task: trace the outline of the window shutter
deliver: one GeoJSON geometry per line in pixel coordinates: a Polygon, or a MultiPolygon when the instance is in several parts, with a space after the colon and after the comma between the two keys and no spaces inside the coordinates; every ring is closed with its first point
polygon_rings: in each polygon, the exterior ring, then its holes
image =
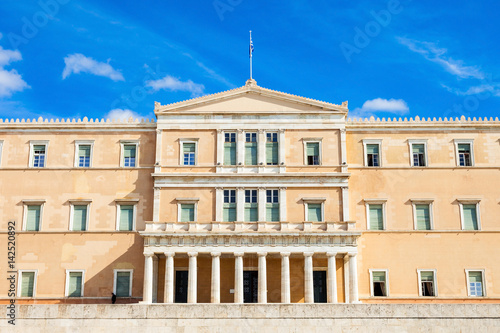
{"type": "Polygon", "coordinates": [[[124,157],[127,158],[135,158],[136,152],[136,146],[134,145],[124,145],[124,157]]]}
{"type": "Polygon", "coordinates": [[[379,152],[379,145],[377,144],[366,144],[367,154],[378,154],[379,152]]]}
{"type": "Polygon", "coordinates": [[[272,142],[270,143],[266,143],[266,164],[273,165],[277,165],[278,163],[278,143],[276,142],[272,142]]]}
{"type": "Polygon", "coordinates": [[[245,165],[257,165],[257,143],[251,142],[253,143],[245,143],[245,165]]]}
{"type": "Polygon", "coordinates": [[[371,230],[383,230],[383,206],[380,204],[376,204],[372,205],[369,205],[369,209],[370,227],[371,230]]]}
{"type": "Polygon", "coordinates": [[[224,145],[224,165],[236,165],[236,143],[234,142],[225,142],[224,145]]]}
{"type": "Polygon", "coordinates": [[[195,152],[195,143],[184,143],[183,145],[183,149],[184,153],[195,152]]]}
{"type": "Polygon", "coordinates": [[[322,221],[321,210],[321,204],[308,204],[308,221],[313,222],[317,222],[322,221]]]}
{"type": "Polygon", "coordinates": [[[21,296],[24,297],[33,297],[34,282],[35,272],[23,272],[22,274],[21,289],[21,296]]]}
{"type": "Polygon", "coordinates": [[[461,153],[469,153],[470,151],[470,144],[458,144],[458,151],[461,153]]]}
{"type": "Polygon", "coordinates": [[[116,291],[116,296],[121,297],[129,297],[130,295],[129,290],[130,292],[130,273],[128,272],[117,272],[116,291]]]}
{"type": "Polygon", "coordinates": [[[70,272],[69,275],[68,296],[71,297],[80,297],[82,296],[81,292],[82,278],[82,273],[78,272],[70,272]]]}
{"type": "Polygon", "coordinates": [[[430,212],[429,205],[424,204],[420,204],[415,206],[415,210],[417,222],[417,229],[420,230],[430,230],[431,226],[430,225],[430,212]]]}
{"type": "Polygon", "coordinates": [[[424,154],[425,152],[425,148],[424,144],[413,144],[412,147],[413,153],[418,154],[424,154]]]}
{"type": "Polygon", "coordinates": [[[79,157],[90,157],[90,153],[91,147],[90,145],[79,145],[79,157]]]}
{"type": "Polygon", "coordinates": [[[84,231],[86,230],[87,210],[87,206],[85,205],[75,205],[73,208],[74,212],[73,221],[73,231],[84,231]]]}
{"type": "Polygon", "coordinates": [[[233,204],[225,204],[225,206],[223,210],[223,221],[228,222],[232,222],[236,221],[236,206],[233,204]]]}
{"type": "Polygon", "coordinates": [[[421,280],[423,282],[432,282],[434,279],[434,273],[429,271],[425,271],[427,272],[420,272],[421,280]]]}
{"type": "Polygon", "coordinates": [[[463,205],[463,209],[464,227],[465,230],[478,230],[477,215],[476,205],[474,204],[469,204],[467,205],[463,205]]]}
{"type": "Polygon", "coordinates": [[[319,143],[307,143],[306,147],[307,155],[308,156],[319,156],[319,143]]]}
{"type": "Polygon", "coordinates": [[[181,222],[190,222],[194,221],[194,204],[181,204],[181,222]]]}
{"type": "Polygon", "coordinates": [[[258,204],[254,203],[246,203],[245,206],[245,221],[249,222],[253,222],[258,221],[258,204]]]}
{"type": "Polygon", "coordinates": [[[131,231],[133,227],[133,206],[131,205],[120,205],[120,213],[119,230],[126,231],[131,231]]]}
{"type": "Polygon", "coordinates": [[[385,282],[386,280],[385,276],[385,272],[372,272],[373,283],[374,282],[385,282]]]}
{"type": "Polygon", "coordinates": [[[475,283],[477,282],[482,283],[482,273],[480,272],[469,272],[469,282],[471,283],[475,283]]]}
{"type": "Polygon", "coordinates": [[[26,230],[29,231],[39,231],[40,213],[40,205],[29,205],[31,206],[27,206],[27,219],[26,230]]]}
{"type": "Polygon", "coordinates": [[[277,222],[280,220],[279,209],[279,203],[267,203],[266,206],[266,221],[273,222],[277,222]]]}

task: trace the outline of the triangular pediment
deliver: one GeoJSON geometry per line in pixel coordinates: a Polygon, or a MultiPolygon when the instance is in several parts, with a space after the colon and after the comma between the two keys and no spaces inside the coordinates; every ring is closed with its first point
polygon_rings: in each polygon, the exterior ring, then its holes
{"type": "Polygon", "coordinates": [[[347,102],[338,105],[293,95],[280,92],[260,87],[256,85],[255,81],[249,80],[245,86],[216,94],[201,97],[167,105],[162,105],[159,103],[155,103],[155,115],[178,113],[267,113],[286,113],[311,112],[347,113],[347,102]]]}

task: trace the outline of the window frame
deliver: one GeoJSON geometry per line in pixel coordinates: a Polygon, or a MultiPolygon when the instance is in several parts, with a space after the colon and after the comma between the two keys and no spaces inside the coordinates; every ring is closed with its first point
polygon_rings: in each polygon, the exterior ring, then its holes
{"type": "Polygon", "coordinates": [[[387,222],[386,211],[387,199],[364,199],[365,205],[366,214],[367,230],[369,230],[378,231],[378,232],[387,230],[387,222]],[[382,230],[372,229],[370,227],[370,205],[382,205],[383,228],[382,230]]]}
{"type": "Polygon", "coordinates": [[[382,167],[383,163],[382,162],[382,139],[363,139],[364,165],[365,167],[374,168],[382,167]],[[379,150],[378,155],[379,161],[378,166],[368,166],[368,162],[367,145],[371,145],[372,144],[376,144],[379,146],[379,150]]]}
{"type": "Polygon", "coordinates": [[[460,211],[461,229],[463,231],[480,231],[481,229],[481,221],[480,216],[481,218],[480,209],[480,200],[478,199],[458,199],[459,207],[460,211]],[[465,223],[463,207],[465,205],[476,205],[476,209],[477,229],[469,230],[470,229],[465,229],[465,223]]]}
{"type": "Polygon", "coordinates": [[[324,138],[303,138],[302,140],[303,144],[304,156],[304,165],[309,166],[318,166],[322,165],[322,139],[324,138]],[[318,145],[318,164],[308,164],[307,145],[310,143],[317,143],[318,145]]]}
{"type": "Polygon", "coordinates": [[[74,167],[77,168],[92,168],[93,164],[94,141],[95,140],[75,140],[75,150],[74,167]],[[84,166],[79,166],[79,146],[82,145],[86,145],[90,146],[90,158],[89,165],[88,167],[84,166]]]}
{"type": "Polygon", "coordinates": [[[198,148],[199,138],[180,138],[179,141],[179,165],[188,167],[197,166],[198,164],[198,148]],[[192,143],[195,145],[194,160],[194,164],[184,164],[184,153],[183,149],[185,143],[192,143]]]}
{"type": "MultiPolygon", "coordinates": [[[[238,207],[240,203],[239,204],[238,195],[238,190],[235,188],[223,188],[222,191],[222,222],[230,223],[232,222],[236,222],[238,219],[238,207]],[[235,201],[234,203],[230,202],[226,203],[229,204],[234,204],[235,213],[235,217],[234,221],[225,221],[224,218],[224,210],[226,209],[225,204],[226,204],[225,199],[225,191],[234,191],[235,196],[234,194],[235,201]]],[[[229,193],[229,199],[233,196],[229,193]]],[[[227,209],[233,209],[233,207],[227,207],[227,209]]]]}
{"type": "MultiPolygon", "coordinates": [[[[280,144],[281,146],[279,130],[267,130],[269,131],[265,131],[264,136],[265,136],[264,149],[264,165],[268,167],[276,167],[280,165],[280,144]],[[275,134],[276,136],[277,150],[277,160],[276,164],[272,163],[270,165],[267,161],[268,159],[267,152],[267,146],[268,140],[267,135],[269,134],[275,134]]],[[[273,143],[275,142],[270,142],[273,143]]]]}
{"type": "Polygon", "coordinates": [[[127,232],[131,232],[136,231],[137,208],[138,202],[139,204],[139,199],[119,199],[115,200],[117,208],[116,217],[116,231],[127,232]],[[122,205],[126,206],[129,205],[133,206],[133,218],[132,229],[130,230],[120,230],[119,228],[120,226],[121,208],[122,205]]]}
{"type": "Polygon", "coordinates": [[[36,296],[37,281],[38,273],[38,269],[21,269],[19,270],[18,271],[18,275],[17,297],[20,298],[24,299],[35,298],[36,296]],[[25,273],[29,273],[31,272],[35,273],[34,274],[33,292],[33,296],[21,296],[22,290],[22,274],[25,273]]]}
{"type": "Polygon", "coordinates": [[[120,140],[120,167],[123,168],[138,168],[139,162],[139,151],[140,141],[138,140],[120,140]],[[125,159],[124,152],[124,146],[126,145],[134,145],[136,146],[136,150],[135,165],[133,166],[124,166],[125,162],[124,157],[125,159]]]}
{"type": "Polygon", "coordinates": [[[198,214],[197,214],[199,198],[176,198],[177,206],[177,222],[184,223],[194,223],[198,221],[198,214]],[[194,220],[192,221],[181,221],[181,214],[182,216],[181,210],[182,212],[181,206],[184,204],[194,204],[194,220]]]}
{"type": "Polygon", "coordinates": [[[23,221],[22,230],[24,231],[33,232],[37,232],[41,231],[42,227],[43,215],[44,205],[46,201],[43,199],[37,199],[33,200],[27,199],[23,201],[23,221]],[[27,222],[28,206],[40,206],[40,217],[38,225],[38,230],[27,230],[27,222]]]}
{"type": "Polygon", "coordinates": [[[474,140],[472,139],[454,139],[455,152],[456,162],[456,166],[459,167],[464,168],[473,167],[475,166],[474,151],[474,144],[473,146],[474,140]],[[460,164],[459,152],[458,147],[461,144],[469,144],[470,150],[470,161],[471,165],[469,166],[466,165],[462,166],[460,164]]]}
{"type": "Polygon", "coordinates": [[[326,221],[325,216],[325,206],[326,198],[302,198],[303,204],[304,202],[305,213],[304,217],[305,217],[304,221],[312,223],[317,222],[324,222],[326,221]],[[309,204],[321,204],[321,220],[319,221],[310,221],[309,218],[309,213],[308,208],[309,210],[309,204]]]}
{"type": "Polygon", "coordinates": [[[48,157],[48,150],[49,140],[30,140],[29,145],[30,143],[29,160],[29,168],[33,168],[37,169],[41,168],[45,168],[47,167],[48,157]],[[37,166],[36,168],[34,165],[34,146],[37,145],[44,145],[45,147],[44,163],[43,167],[37,166]]]}
{"type": "Polygon", "coordinates": [[[131,269],[114,269],[113,271],[114,275],[113,282],[113,293],[116,295],[117,279],[117,273],[120,272],[128,272],[130,273],[129,278],[129,295],[127,296],[117,296],[118,297],[132,297],[132,295],[133,271],[135,270],[131,269]]]}
{"type": "Polygon", "coordinates": [[[81,298],[85,297],[84,296],[85,273],[85,270],[71,269],[66,269],[66,273],[65,290],[65,297],[76,298],[80,297],[81,298]],[[82,275],[81,288],[81,295],[79,296],[69,296],[69,291],[70,273],[81,273],[82,275]]]}
{"type": "Polygon", "coordinates": [[[424,167],[428,167],[429,165],[429,161],[427,145],[427,139],[409,139],[408,142],[409,146],[410,160],[410,166],[415,168],[424,167]],[[424,145],[424,161],[425,165],[423,166],[416,166],[414,165],[413,154],[413,145],[424,145]]]}
{"type": "Polygon", "coordinates": [[[486,293],[485,274],[485,269],[465,269],[466,277],[467,289],[467,293],[468,297],[479,298],[483,298],[487,296],[486,293]],[[470,280],[469,273],[471,273],[472,272],[479,272],[481,273],[482,285],[482,296],[472,295],[471,296],[470,284],[470,280]]]}
{"type": "Polygon", "coordinates": [[[69,227],[69,231],[78,232],[88,231],[89,227],[90,208],[92,201],[93,200],[70,200],[70,216],[69,227]],[[87,206],[85,226],[85,230],[73,230],[74,216],[74,208],[75,204],[77,206],[87,206]]]}
{"type": "MultiPolygon", "coordinates": [[[[265,188],[265,204],[264,208],[265,214],[265,219],[267,222],[278,222],[282,220],[281,211],[281,204],[280,189],[271,187],[269,188],[265,188]],[[269,191],[277,191],[278,197],[277,203],[278,205],[278,213],[279,217],[277,221],[271,221],[271,220],[267,221],[268,219],[267,217],[268,213],[268,204],[277,204],[274,202],[269,203],[267,200],[268,197],[267,192],[269,191]]],[[[272,193],[270,197],[275,198],[274,193],[272,193]]]]}
{"type": "MultiPolygon", "coordinates": [[[[259,200],[259,190],[255,188],[244,188],[244,195],[243,210],[245,223],[246,222],[258,222],[259,220],[259,207],[260,203],[259,200]],[[247,204],[256,204],[257,216],[257,220],[253,221],[248,220],[248,221],[245,219],[247,208],[247,204]],[[255,191],[256,193],[256,203],[252,202],[248,203],[246,202],[247,196],[246,197],[247,191],[255,191]]],[[[248,209],[255,209],[255,207],[248,207],[248,209]]],[[[249,198],[253,198],[252,192],[249,198]]],[[[266,198],[266,202],[267,204],[267,200],[266,198]]]]}
{"type": "Polygon", "coordinates": [[[424,298],[431,297],[438,297],[437,277],[437,269],[417,269],[418,281],[419,298],[420,297],[426,297],[424,298]],[[422,290],[422,286],[421,273],[424,272],[433,272],[433,289],[434,295],[432,296],[423,296],[422,290]]]}
{"type": "Polygon", "coordinates": [[[414,230],[419,231],[427,231],[434,230],[433,210],[433,206],[434,200],[430,199],[411,199],[413,215],[413,218],[414,230]],[[429,205],[429,209],[430,229],[418,229],[418,223],[416,211],[416,206],[418,205],[429,205]]]}
{"type": "Polygon", "coordinates": [[[371,297],[381,298],[385,298],[390,297],[389,286],[389,270],[387,269],[369,269],[370,281],[370,293],[371,297]],[[384,296],[374,296],[373,273],[375,272],[384,272],[385,274],[385,289],[386,295],[384,296]]]}
{"type": "Polygon", "coordinates": [[[259,165],[259,135],[258,131],[257,131],[248,130],[243,132],[244,141],[243,144],[243,165],[247,166],[254,167],[259,165]],[[247,149],[246,144],[248,143],[246,139],[246,134],[255,134],[256,142],[255,140],[256,148],[256,163],[254,164],[246,164],[246,157],[247,149]]]}
{"type": "MultiPolygon", "coordinates": [[[[231,167],[236,167],[238,164],[239,151],[238,147],[239,143],[238,140],[239,136],[237,130],[226,130],[222,132],[222,138],[223,142],[222,147],[222,166],[231,167]],[[234,134],[235,140],[234,142],[235,146],[234,148],[235,152],[235,164],[226,164],[225,162],[226,156],[225,152],[226,134],[234,134]]],[[[231,143],[231,142],[232,141],[228,142],[231,143]]]]}

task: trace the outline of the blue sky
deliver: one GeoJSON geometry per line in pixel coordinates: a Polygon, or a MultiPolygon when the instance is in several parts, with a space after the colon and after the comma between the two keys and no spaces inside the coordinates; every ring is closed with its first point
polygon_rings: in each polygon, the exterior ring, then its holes
{"type": "Polygon", "coordinates": [[[497,117],[500,109],[500,46],[498,42],[500,6],[496,1],[477,1],[473,2],[392,0],[388,1],[306,0],[270,1],[230,0],[185,1],[150,0],[137,1],[55,0],[26,1],[5,0],[0,3],[0,118],[69,118],[86,116],[91,118],[139,116],[153,118],[154,100],[166,104],[242,86],[249,77],[248,32],[252,30],[254,48],[253,75],[259,86],[338,104],[348,99],[351,116],[408,117],[497,117]]]}

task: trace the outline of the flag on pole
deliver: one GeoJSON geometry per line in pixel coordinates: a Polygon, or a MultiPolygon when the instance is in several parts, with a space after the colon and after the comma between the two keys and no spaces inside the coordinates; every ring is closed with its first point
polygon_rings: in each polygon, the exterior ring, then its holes
{"type": "Polygon", "coordinates": [[[249,56],[251,59],[252,55],[252,54],[254,50],[253,42],[250,34],[250,39],[249,52],[249,56]]]}

